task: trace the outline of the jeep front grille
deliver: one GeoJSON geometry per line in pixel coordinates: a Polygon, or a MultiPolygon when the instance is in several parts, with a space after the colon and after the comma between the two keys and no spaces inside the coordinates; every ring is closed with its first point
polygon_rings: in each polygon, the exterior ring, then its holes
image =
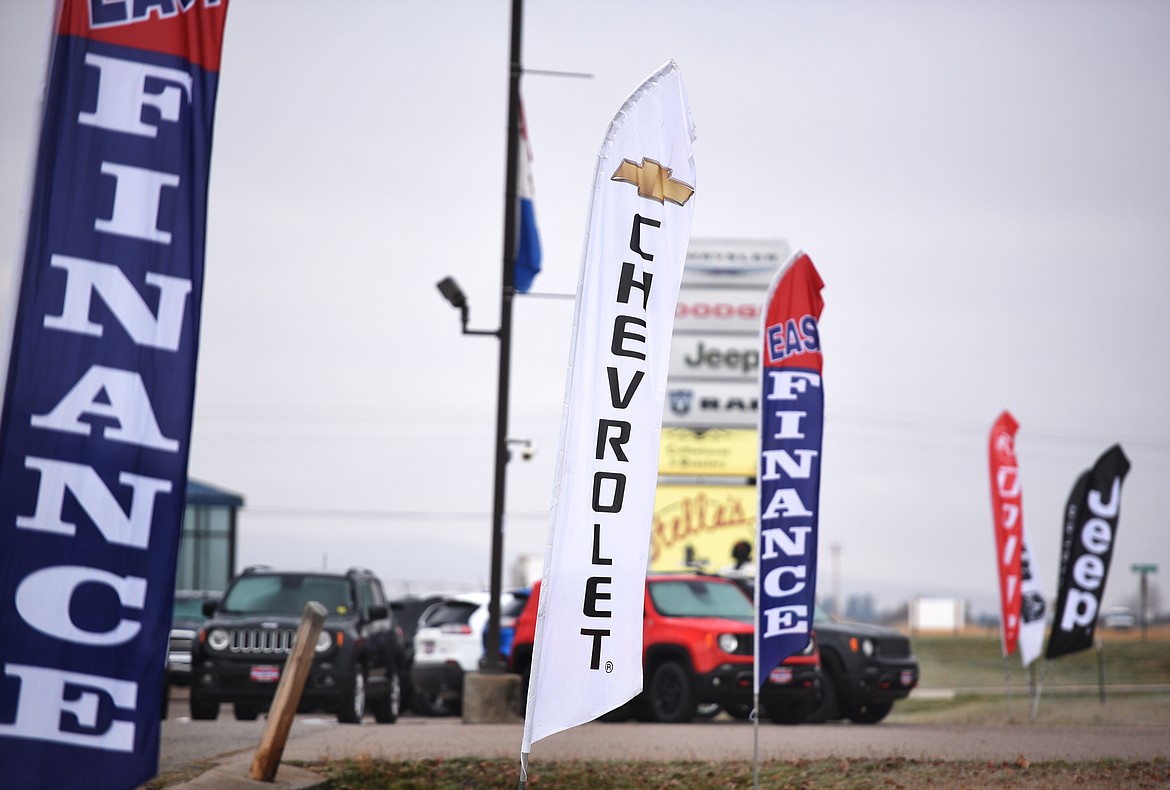
{"type": "Polygon", "coordinates": [[[897,659],[900,658],[909,658],[911,655],[910,642],[908,638],[904,637],[879,637],[876,641],[879,655],[885,658],[897,659]]]}
{"type": "Polygon", "coordinates": [[[295,634],[293,629],[247,629],[238,628],[230,630],[230,640],[228,651],[232,653],[262,655],[286,655],[290,652],[295,634]]]}

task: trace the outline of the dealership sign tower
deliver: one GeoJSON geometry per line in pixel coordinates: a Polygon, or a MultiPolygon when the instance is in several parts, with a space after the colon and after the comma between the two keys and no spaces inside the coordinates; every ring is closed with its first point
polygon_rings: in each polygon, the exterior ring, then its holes
{"type": "Polygon", "coordinates": [[[753,566],[742,553],[743,543],[754,550],[757,509],[755,484],[758,445],[760,346],[760,325],[763,303],[771,280],[792,252],[784,241],[691,239],[676,309],[667,384],[651,550],[652,570],[694,569],[748,573],[753,566]]]}

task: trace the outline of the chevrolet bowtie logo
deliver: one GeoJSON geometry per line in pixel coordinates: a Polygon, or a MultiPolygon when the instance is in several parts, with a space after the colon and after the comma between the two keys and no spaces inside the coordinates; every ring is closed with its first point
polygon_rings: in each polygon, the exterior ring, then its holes
{"type": "Polygon", "coordinates": [[[682,182],[671,178],[672,168],[666,167],[653,160],[643,158],[641,166],[627,159],[623,160],[613,175],[611,180],[630,183],[637,186],[639,196],[662,203],[669,201],[681,206],[685,204],[694,193],[694,189],[682,182]]]}

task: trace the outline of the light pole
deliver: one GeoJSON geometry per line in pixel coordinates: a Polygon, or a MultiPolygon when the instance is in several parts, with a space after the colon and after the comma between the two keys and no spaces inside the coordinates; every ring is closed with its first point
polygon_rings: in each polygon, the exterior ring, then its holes
{"type": "Polygon", "coordinates": [[[510,338],[514,289],[514,263],[516,255],[516,204],[520,106],[519,86],[522,67],[520,62],[522,33],[522,0],[513,0],[512,4],[505,198],[500,325],[498,330],[467,330],[468,309],[466,297],[452,278],[448,277],[436,284],[440,291],[451,304],[461,310],[463,334],[494,335],[500,340],[499,355],[495,459],[490,570],[490,591],[489,614],[484,657],[480,663],[480,671],[486,674],[504,674],[506,667],[500,656],[500,603],[502,579],[503,518],[505,506],[505,471],[509,453],[507,435],[510,368],[510,338]]]}

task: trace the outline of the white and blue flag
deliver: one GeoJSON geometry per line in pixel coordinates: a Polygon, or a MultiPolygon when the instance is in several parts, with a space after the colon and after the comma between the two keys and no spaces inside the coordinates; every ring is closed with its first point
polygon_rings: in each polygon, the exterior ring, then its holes
{"type": "Polygon", "coordinates": [[[535,191],[532,170],[532,153],[522,106],[520,116],[520,140],[522,147],[517,160],[517,217],[518,229],[514,267],[514,287],[517,292],[528,293],[536,276],[541,271],[542,253],[535,217],[534,202],[535,191]]]}

